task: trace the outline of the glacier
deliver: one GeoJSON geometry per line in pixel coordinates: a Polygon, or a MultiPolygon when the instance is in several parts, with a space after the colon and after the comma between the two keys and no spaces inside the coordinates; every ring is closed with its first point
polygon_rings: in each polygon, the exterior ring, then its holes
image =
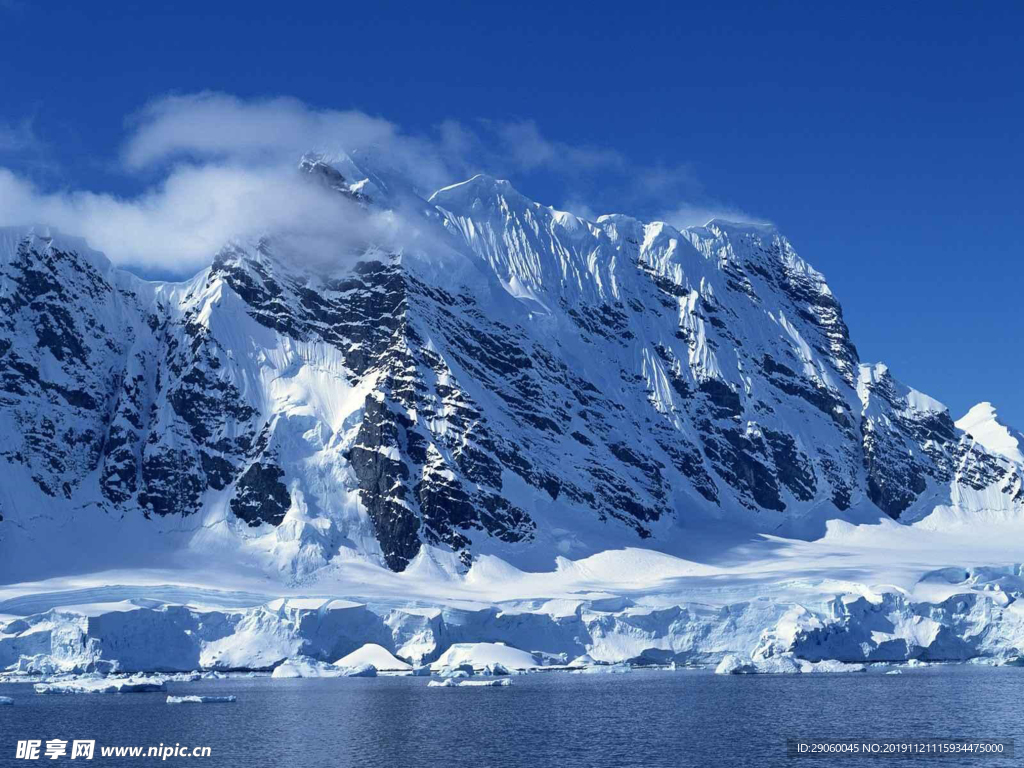
{"type": "Polygon", "coordinates": [[[482,644],[501,644],[538,667],[673,664],[798,671],[911,660],[1016,662],[1022,649],[1020,536],[1024,518],[1024,438],[984,402],[956,421],[941,403],[899,381],[887,364],[862,362],[829,285],[776,228],[716,220],[683,230],[614,213],[592,221],[530,201],[507,182],[482,175],[420,197],[397,180],[360,167],[360,158],[308,155],[296,171],[334,195],[346,214],[384,216],[395,229],[385,240],[354,246],[349,260],[298,252],[274,232],[242,237],[211,255],[212,265],[185,282],[151,282],[118,268],[80,239],[42,227],[0,229],[0,666],[8,675],[48,677],[194,671],[274,671],[277,676],[340,675],[339,659],[409,669],[435,664],[509,664],[482,644]]]}

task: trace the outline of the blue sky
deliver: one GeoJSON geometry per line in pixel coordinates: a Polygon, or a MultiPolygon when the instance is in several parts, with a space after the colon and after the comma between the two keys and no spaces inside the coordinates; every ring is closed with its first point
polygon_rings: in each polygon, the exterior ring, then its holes
{"type": "MultiPolygon", "coordinates": [[[[170,94],[221,93],[237,111],[289,96],[284,110],[303,125],[333,124],[324,115],[359,113],[387,121],[401,137],[403,151],[448,152],[447,171],[485,170],[509,177],[522,192],[542,202],[595,214],[615,210],[682,221],[709,211],[742,214],[776,223],[803,256],[828,276],[864,360],[885,360],[899,378],[949,404],[956,417],[977,400],[991,400],[1008,420],[1024,426],[1021,301],[1024,155],[1024,62],[1019,43],[1024,3],[837,4],[528,4],[360,4],[150,3],[144,5],[0,1],[0,163],[37,194],[69,196],[82,189],[133,202],[166,184],[179,152],[165,145],[135,163],[130,152],[153,138],[170,94]]],[[[174,268],[153,260],[145,269],[154,274],[174,268]]]]}

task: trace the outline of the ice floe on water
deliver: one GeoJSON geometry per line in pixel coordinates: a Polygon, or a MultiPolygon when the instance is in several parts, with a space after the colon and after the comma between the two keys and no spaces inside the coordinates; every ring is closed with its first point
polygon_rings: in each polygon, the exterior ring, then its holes
{"type": "Polygon", "coordinates": [[[276,679],[307,678],[337,677],[341,674],[338,669],[332,665],[312,659],[304,658],[289,658],[274,669],[271,676],[276,679]]]}
{"type": "Polygon", "coordinates": [[[620,674],[632,672],[632,667],[627,664],[612,664],[610,665],[596,665],[580,667],[570,670],[576,674],[620,674]]]}
{"type": "Polygon", "coordinates": [[[378,669],[372,664],[364,663],[353,666],[338,667],[339,676],[344,677],[363,677],[368,678],[377,677],[378,669]]]}
{"type": "Polygon", "coordinates": [[[218,696],[210,695],[197,695],[175,696],[172,695],[167,697],[166,704],[201,704],[224,703],[235,703],[237,698],[233,695],[218,696]]]}
{"type": "Polygon", "coordinates": [[[331,664],[314,659],[300,658],[290,658],[275,668],[271,677],[278,679],[301,678],[373,677],[377,677],[377,670],[374,665],[365,663],[348,666],[346,665],[331,664]]]}
{"type": "Polygon", "coordinates": [[[865,672],[865,665],[857,663],[847,663],[831,660],[812,662],[787,655],[755,659],[745,658],[730,653],[722,659],[715,669],[715,674],[781,674],[865,672]]]}
{"type": "Polygon", "coordinates": [[[511,685],[511,680],[506,677],[491,679],[470,679],[459,681],[453,678],[448,678],[441,680],[432,680],[428,683],[428,687],[506,687],[511,685]]]}
{"type": "Polygon", "coordinates": [[[144,693],[166,691],[166,685],[163,679],[129,678],[124,679],[90,678],[79,678],[79,679],[45,683],[36,683],[33,688],[37,694],[56,694],[60,695],[75,694],[113,694],[144,693]]]}
{"type": "Polygon", "coordinates": [[[14,704],[13,698],[6,696],[0,696],[0,706],[9,706],[14,704]]]}

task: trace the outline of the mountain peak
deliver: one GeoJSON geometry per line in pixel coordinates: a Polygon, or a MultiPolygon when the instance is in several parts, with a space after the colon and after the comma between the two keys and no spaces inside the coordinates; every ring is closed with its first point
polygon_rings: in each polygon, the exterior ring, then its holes
{"type": "Polygon", "coordinates": [[[434,192],[427,201],[443,206],[447,202],[471,202],[475,199],[487,196],[512,194],[518,197],[522,197],[507,179],[498,179],[485,173],[479,173],[464,181],[443,187],[434,192]]]}
{"type": "Polygon", "coordinates": [[[1024,462],[1024,434],[1003,423],[999,418],[997,411],[992,403],[985,401],[975,405],[962,417],[956,421],[956,426],[973,437],[975,441],[991,452],[1002,456],[1016,462],[1024,462]]]}

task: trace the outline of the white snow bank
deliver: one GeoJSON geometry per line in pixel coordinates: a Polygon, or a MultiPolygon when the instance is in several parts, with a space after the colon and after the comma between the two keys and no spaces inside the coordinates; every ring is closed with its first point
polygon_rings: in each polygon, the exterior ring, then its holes
{"type": "Polygon", "coordinates": [[[446,667],[456,668],[462,665],[469,665],[474,670],[483,670],[490,665],[499,664],[508,669],[532,669],[542,666],[534,654],[500,643],[458,643],[454,644],[430,666],[436,671],[446,667]]]}
{"type": "Polygon", "coordinates": [[[373,643],[368,643],[336,661],[334,665],[340,667],[356,667],[366,664],[371,664],[379,671],[385,672],[396,671],[411,671],[413,666],[398,658],[381,645],[373,643]]]}
{"type": "Polygon", "coordinates": [[[208,696],[190,695],[188,696],[168,696],[166,700],[166,704],[196,704],[219,703],[233,703],[237,701],[235,695],[219,696],[208,696]]]}
{"type": "Polygon", "coordinates": [[[38,683],[34,685],[34,689],[37,694],[118,694],[155,692],[166,691],[165,682],[161,679],[130,678],[109,680],[109,679],[84,678],[75,680],[49,683],[38,683]]]}
{"type": "MultiPolygon", "coordinates": [[[[330,597],[273,600],[249,607],[177,604],[138,599],[132,610],[110,601],[54,608],[24,616],[8,613],[0,625],[0,679],[62,680],[68,673],[90,677],[146,673],[186,675],[276,669],[275,677],[342,676],[342,668],[371,663],[378,670],[409,674],[403,658],[413,661],[420,674],[499,674],[550,666],[580,668],[611,664],[704,666],[719,663],[728,673],[750,664],[755,672],[848,671],[847,667],[823,667],[822,662],[897,664],[918,658],[925,662],[1023,663],[1024,633],[1024,565],[1016,561],[952,567],[910,568],[896,575],[867,569],[871,582],[831,579],[775,581],[754,581],[763,594],[753,600],[749,588],[699,574],[686,577],[687,594],[625,596],[608,593],[588,598],[406,607],[362,604],[330,597]],[[339,659],[332,666],[316,659],[339,659]]],[[[877,551],[881,541],[861,528],[832,526],[838,561],[859,571],[861,560],[847,560],[844,547],[877,551]]],[[[906,527],[884,524],[878,530],[895,540],[888,551],[911,551],[906,527]]],[[[793,560],[803,560],[819,543],[791,544],[793,560]]],[[[999,538],[1018,542],[1021,536],[1000,531],[999,538]]],[[[836,563],[816,560],[823,571],[836,563]]]]}

